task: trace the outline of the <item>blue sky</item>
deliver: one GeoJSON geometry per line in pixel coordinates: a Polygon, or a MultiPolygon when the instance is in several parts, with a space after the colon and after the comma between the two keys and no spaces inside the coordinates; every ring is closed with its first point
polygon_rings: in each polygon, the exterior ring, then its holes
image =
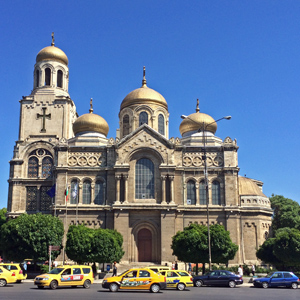
{"type": "Polygon", "coordinates": [[[187,1],[165,0],[153,1],[43,1],[6,1],[2,0],[0,14],[1,37],[0,74],[1,98],[1,139],[0,208],[6,206],[8,189],[9,161],[12,157],[14,144],[18,137],[20,100],[24,96],[30,94],[33,84],[33,69],[37,53],[43,48],[51,44],[51,32],[55,31],[55,45],[63,50],[69,58],[70,81],[69,92],[76,105],[78,114],[88,113],[90,97],[94,99],[94,112],[105,118],[110,127],[108,137],[115,137],[118,126],[118,114],[122,100],[131,91],[141,86],[143,66],[146,66],[147,85],[161,93],[168,103],[170,115],[170,137],[179,137],[180,115],[195,113],[196,99],[200,99],[200,110],[216,119],[226,115],[232,115],[232,120],[219,122],[216,135],[223,139],[229,136],[237,139],[240,175],[264,181],[264,193],[268,196],[279,194],[300,202],[299,170],[300,166],[298,155],[300,147],[299,137],[300,55],[300,0],[270,1],[259,0],[187,1]]]}

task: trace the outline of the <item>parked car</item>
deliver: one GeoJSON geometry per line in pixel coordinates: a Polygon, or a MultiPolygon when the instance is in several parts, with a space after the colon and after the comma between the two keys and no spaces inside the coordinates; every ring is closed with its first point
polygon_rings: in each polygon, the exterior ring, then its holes
{"type": "Polygon", "coordinates": [[[102,281],[102,288],[110,289],[111,292],[115,292],[119,289],[124,290],[149,290],[150,292],[157,293],[162,289],[166,289],[166,278],[149,269],[143,268],[134,268],[136,269],[131,269],[124,272],[121,275],[108,278],[102,281]]]}
{"type": "Polygon", "coordinates": [[[94,279],[93,276],[93,272],[91,266],[83,265],[71,265],[73,266],[67,265],[69,266],[63,266],[52,269],[49,273],[44,274],[36,276],[34,280],[34,284],[39,288],[43,288],[47,286],[52,289],[56,289],[59,286],[77,286],[81,285],[85,288],[89,288],[91,284],[93,284],[94,279]]]}
{"type": "Polygon", "coordinates": [[[193,285],[193,277],[187,272],[183,270],[169,270],[167,271],[161,271],[160,274],[166,277],[167,287],[168,288],[176,288],[181,291],[185,289],[187,287],[192,287],[193,285]]]}
{"type": "Polygon", "coordinates": [[[253,285],[256,287],[261,287],[265,288],[272,287],[290,287],[294,289],[298,289],[299,279],[294,273],[285,271],[277,271],[279,272],[274,272],[270,273],[266,276],[261,278],[257,278],[253,280],[253,285]]]}
{"type": "Polygon", "coordinates": [[[15,272],[14,271],[10,271],[5,268],[2,266],[0,266],[0,286],[2,287],[7,285],[7,283],[15,283],[17,281],[15,272]]]}
{"type": "Polygon", "coordinates": [[[9,271],[11,271],[15,272],[16,277],[17,281],[16,282],[20,283],[21,281],[26,279],[27,278],[27,274],[25,274],[25,271],[22,265],[17,263],[1,263],[0,266],[4,267],[5,268],[9,271]]]}
{"type": "Polygon", "coordinates": [[[208,272],[201,276],[196,276],[193,278],[193,282],[194,286],[198,287],[202,287],[203,285],[216,286],[230,286],[228,287],[233,288],[237,285],[243,284],[243,280],[242,277],[231,272],[226,270],[214,270],[216,271],[212,271],[208,272]]]}

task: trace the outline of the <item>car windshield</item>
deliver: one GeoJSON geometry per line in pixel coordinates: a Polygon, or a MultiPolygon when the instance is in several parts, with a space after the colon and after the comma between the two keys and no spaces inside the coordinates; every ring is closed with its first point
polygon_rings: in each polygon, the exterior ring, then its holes
{"type": "Polygon", "coordinates": [[[49,272],[46,274],[57,274],[61,273],[64,269],[65,268],[55,268],[53,269],[49,272]]]}
{"type": "Polygon", "coordinates": [[[274,273],[275,272],[272,272],[268,274],[267,273],[266,278],[270,278],[274,273]]]}

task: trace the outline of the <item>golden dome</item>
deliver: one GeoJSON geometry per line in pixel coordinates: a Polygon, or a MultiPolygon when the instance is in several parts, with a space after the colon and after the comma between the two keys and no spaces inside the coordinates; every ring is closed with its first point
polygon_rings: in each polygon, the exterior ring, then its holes
{"type": "Polygon", "coordinates": [[[203,131],[207,131],[212,132],[214,135],[217,129],[217,125],[214,119],[210,116],[204,113],[200,113],[198,110],[197,112],[190,115],[181,122],[179,129],[182,136],[184,135],[182,134],[192,131],[196,131],[198,130],[203,131]]]}
{"type": "Polygon", "coordinates": [[[96,114],[93,114],[92,103],[91,101],[91,108],[88,113],[81,116],[73,123],[73,130],[75,135],[79,133],[88,132],[95,132],[103,134],[106,137],[108,133],[109,129],[109,127],[105,119],[100,116],[96,114]]]}
{"type": "Polygon", "coordinates": [[[54,32],[52,32],[52,41],[51,46],[46,47],[41,50],[40,51],[37,56],[36,58],[36,62],[44,61],[48,60],[52,60],[60,62],[66,65],[68,65],[68,59],[65,53],[60,49],[54,46],[54,32]]]}
{"type": "Polygon", "coordinates": [[[262,196],[266,197],[263,193],[259,187],[252,179],[240,176],[239,177],[239,195],[242,196],[250,195],[253,196],[262,196]]]}
{"type": "Polygon", "coordinates": [[[165,99],[161,94],[156,91],[152,89],[147,87],[146,83],[145,74],[145,66],[144,68],[144,72],[142,84],[142,87],[134,90],[127,95],[122,101],[120,109],[122,110],[122,109],[131,105],[138,104],[157,104],[162,106],[167,109],[169,108],[165,99]]]}
{"type": "Polygon", "coordinates": [[[53,45],[54,46],[49,46],[42,49],[38,54],[36,58],[36,62],[44,61],[48,60],[52,60],[57,61],[66,65],[68,65],[68,59],[66,55],[62,50],[58,48],[53,45]]]}

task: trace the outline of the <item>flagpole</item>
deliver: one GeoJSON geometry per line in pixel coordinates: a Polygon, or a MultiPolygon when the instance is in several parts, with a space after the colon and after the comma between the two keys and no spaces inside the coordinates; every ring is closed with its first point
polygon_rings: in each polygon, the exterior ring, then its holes
{"type": "Polygon", "coordinates": [[[55,189],[54,204],[54,215],[56,218],[56,205],[57,191],[56,180],[55,182],[55,189]]]}
{"type": "Polygon", "coordinates": [[[64,243],[63,259],[63,264],[65,261],[65,255],[66,239],[66,235],[67,219],[67,207],[68,193],[67,178],[67,171],[66,173],[66,183],[65,198],[66,211],[65,218],[65,222],[64,243]]]}

